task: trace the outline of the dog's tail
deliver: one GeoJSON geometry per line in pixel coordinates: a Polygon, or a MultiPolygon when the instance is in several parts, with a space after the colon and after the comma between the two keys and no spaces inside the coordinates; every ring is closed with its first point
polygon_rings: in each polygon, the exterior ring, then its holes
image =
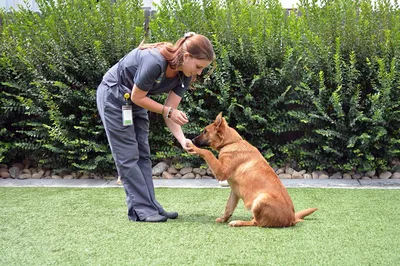
{"type": "Polygon", "coordinates": [[[319,209],[316,208],[310,208],[303,210],[296,213],[295,214],[295,223],[297,223],[303,221],[303,218],[311,214],[317,210],[319,209]]]}

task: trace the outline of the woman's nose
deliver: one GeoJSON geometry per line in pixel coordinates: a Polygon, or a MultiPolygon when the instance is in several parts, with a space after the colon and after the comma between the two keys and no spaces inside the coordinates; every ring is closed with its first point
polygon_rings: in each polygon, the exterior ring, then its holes
{"type": "Polygon", "coordinates": [[[201,74],[203,70],[201,69],[197,71],[197,74],[200,75],[201,75],[201,74]]]}

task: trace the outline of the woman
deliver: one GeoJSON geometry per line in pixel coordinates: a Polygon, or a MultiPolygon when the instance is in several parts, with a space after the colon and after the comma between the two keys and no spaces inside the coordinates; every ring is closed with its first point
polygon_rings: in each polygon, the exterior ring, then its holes
{"type": "Polygon", "coordinates": [[[132,221],[161,222],[178,217],[178,213],[165,211],[155,198],[152,176],[152,167],[148,137],[149,133],[149,124],[148,111],[163,115],[166,125],[181,145],[184,150],[191,152],[187,145],[190,140],[185,138],[181,126],[189,122],[184,112],[178,110],[178,106],[192,79],[199,74],[215,59],[215,55],[212,44],[205,36],[191,32],[186,34],[174,44],[165,42],[141,45],[129,53],[111,68],[107,72],[97,90],[97,106],[104,126],[115,164],[125,190],[128,210],[128,218],[132,221]],[[158,103],[147,96],[162,93],[169,93],[164,104],[158,103]]]}

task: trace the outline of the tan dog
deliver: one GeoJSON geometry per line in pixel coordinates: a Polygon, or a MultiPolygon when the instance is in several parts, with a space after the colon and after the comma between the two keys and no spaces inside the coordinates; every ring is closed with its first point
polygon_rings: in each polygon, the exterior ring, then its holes
{"type": "Polygon", "coordinates": [[[252,212],[254,218],[250,221],[230,221],[229,226],[251,226],[274,227],[285,227],[292,226],[301,221],[306,216],[311,214],[318,209],[311,208],[295,213],[292,201],[286,189],[278,177],[275,172],[257,149],[241,137],[233,128],[229,127],[227,123],[220,113],[214,122],[206,127],[202,134],[193,139],[193,143],[189,146],[204,159],[216,177],[220,181],[227,180],[231,188],[231,192],[225,209],[225,213],[221,217],[216,219],[216,222],[227,222],[231,216],[238,203],[239,199],[242,199],[246,208],[252,212]],[[199,148],[194,145],[201,146],[209,146],[215,150],[219,151],[218,159],[208,150],[199,148]]]}

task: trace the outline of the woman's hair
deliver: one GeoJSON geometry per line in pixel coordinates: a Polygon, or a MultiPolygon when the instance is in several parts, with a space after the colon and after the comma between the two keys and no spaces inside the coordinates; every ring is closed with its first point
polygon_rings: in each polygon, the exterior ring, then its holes
{"type": "Polygon", "coordinates": [[[165,58],[172,69],[175,69],[183,64],[183,56],[185,52],[190,53],[194,58],[199,59],[205,59],[211,62],[215,60],[215,55],[213,47],[211,41],[206,37],[200,34],[197,34],[193,32],[188,32],[174,44],[167,42],[162,42],[150,44],[143,44],[143,42],[139,45],[139,49],[158,48],[160,52],[165,58]]]}

